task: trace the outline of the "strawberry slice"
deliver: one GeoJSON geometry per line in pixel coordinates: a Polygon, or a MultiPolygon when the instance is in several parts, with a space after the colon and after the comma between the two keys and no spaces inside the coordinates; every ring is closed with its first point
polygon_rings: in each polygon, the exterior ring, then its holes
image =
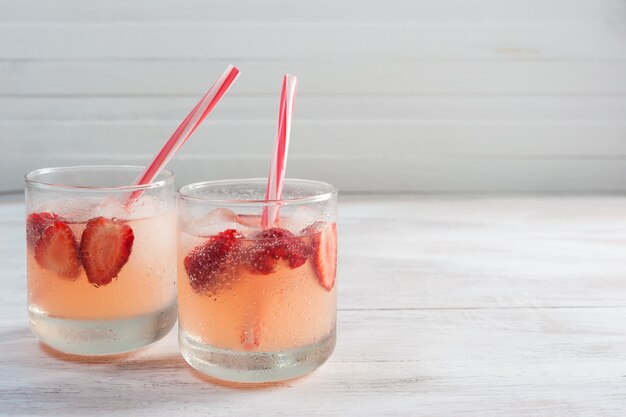
{"type": "Polygon", "coordinates": [[[207,241],[191,250],[184,259],[184,266],[188,276],[191,287],[198,293],[215,291],[225,284],[231,277],[231,267],[234,266],[232,262],[240,245],[240,240],[243,236],[234,229],[228,229],[212,237],[207,241]]]}
{"type": "Polygon", "coordinates": [[[327,223],[317,222],[302,230],[301,235],[310,235],[312,250],[312,255],[315,272],[322,287],[329,291],[334,287],[336,275],[337,259],[337,246],[336,223],[327,223]]]}
{"type": "Polygon", "coordinates": [[[41,212],[37,213],[32,213],[28,215],[26,222],[27,242],[30,247],[33,247],[41,236],[47,227],[57,220],[60,220],[60,218],[57,214],[46,212],[41,212]]]}
{"type": "Polygon", "coordinates": [[[296,236],[288,230],[279,228],[271,228],[266,230],[261,231],[254,235],[255,244],[250,250],[248,254],[248,268],[253,272],[266,275],[272,273],[275,269],[276,263],[281,259],[286,261],[291,269],[297,268],[303,265],[307,260],[309,253],[309,247],[303,242],[302,238],[296,236]]]}
{"type": "Polygon", "coordinates": [[[82,236],[80,248],[84,267],[89,281],[97,287],[111,283],[113,279],[117,277],[120,271],[128,260],[132,250],[134,236],[132,228],[123,221],[108,219],[101,216],[88,221],[82,236]]]}
{"type": "Polygon", "coordinates": [[[34,246],[35,258],[38,264],[44,269],[55,273],[61,278],[73,280],[79,276],[81,266],[78,246],[74,234],[68,225],[60,220],[55,221],[44,230],[34,246]]]}

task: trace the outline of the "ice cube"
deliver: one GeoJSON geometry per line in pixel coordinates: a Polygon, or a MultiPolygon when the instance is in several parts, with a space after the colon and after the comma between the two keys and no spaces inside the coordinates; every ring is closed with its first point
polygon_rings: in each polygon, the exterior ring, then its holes
{"type": "Polygon", "coordinates": [[[243,234],[247,234],[249,227],[241,223],[237,214],[230,210],[225,208],[218,208],[213,210],[203,217],[192,219],[186,222],[186,226],[185,228],[188,232],[198,236],[213,236],[227,229],[234,229],[243,234]]]}
{"type": "Polygon", "coordinates": [[[300,206],[292,214],[280,218],[279,222],[279,226],[288,230],[295,234],[299,234],[303,229],[317,221],[322,217],[318,211],[310,207],[304,206],[300,206]]]}
{"type": "Polygon", "coordinates": [[[128,212],[124,207],[122,201],[116,196],[107,196],[99,202],[93,210],[92,217],[103,217],[111,219],[115,218],[120,219],[124,219],[128,218],[128,212]]]}
{"type": "Polygon", "coordinates": [[[65,199],[47,200],[32,210],[34,212],[44,212],[55,213],[67,222],[75,223],[84,222],[93,217],[92,214],[94,209],[97,205],[96,200],[85,198],[77,198],[73,199],[65,199]]]}
{"type": "Polygon", "coordinates": [[[132,220],[153,217],[159,214],[157,207],[157,203],[162,205],[158,207],[162,210],[165,203],[160,202],[149,196],[143,196],[127,208],[126,205],[126,195],[110,195],[103,197],[93,197],[51,200],[46,201],[32,210],[35,212],[48,212],[55,213],[67,221],[75,223],[84,222],[97,217],[114,218],[125,220],[132,220]]]}

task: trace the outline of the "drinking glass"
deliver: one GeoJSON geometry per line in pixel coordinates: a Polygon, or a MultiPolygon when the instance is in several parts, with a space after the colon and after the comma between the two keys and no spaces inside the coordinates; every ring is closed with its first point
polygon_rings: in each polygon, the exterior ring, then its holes
{"type": "Polygon", "coordinates": [[[144,168],[129,166],[75,166],[39,169],[25,175],[26,207],[28,310],[31,330],[44,343],[62,352],[84,355],[101,355],[121,353],[141,348],[165,336],[176,322],[176,205],[173,173],[164,170],[151,184],[131,186],[144,168]]]}
{"type": "Polygon", "coordinates": [[[218,379],[240,382],[266,382],[291,378],[311,372],[325,362],[334,349],[336,334],[336,287],[335,282],[337,258],[336,215],[337,191],[329,184],[314,181],[286,179],[281,200],[264,201],[266,179],[245,179],[195,183],[182,187],[178,193],[179,219],[178,263],[179,341],[182,354],[189,364],[201,372],[218,379]],[[275,221],[262,222],[263,212],[278,214],[275,221]]]}

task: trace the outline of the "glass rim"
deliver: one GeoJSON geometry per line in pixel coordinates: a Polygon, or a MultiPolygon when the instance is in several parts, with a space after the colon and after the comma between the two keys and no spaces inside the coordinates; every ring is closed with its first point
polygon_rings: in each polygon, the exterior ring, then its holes
{"type": "Polygon", "coordinates": [[[163,169],[158,176],[164,175],[163,179],[140,185],[106,186],[89,186],[60,184],[49,181],[35,179],[36,176],[41,175],[57,173],[72,172],[91,169],[112,170],[137,170],[139,174],[146,168],[142,166],[132,165],[76,165],[72,166],[66,166],[42,168],[31,171],[24,175],[24,181],[26,185],[39,188],[65,190],[84,191],[137,191],[158,188],[168,185],[174,181],[175,175],[171,170],[163,169]]]}
{"type": "Polygon", "coordinates": [[[254,199],[222,199],[192,195],[187,192],[196,189],[212,185],[232,185],[250,183],[257,183],[266,184],[268,178],[246,178],[242,179],[213,180],[190,183],[179,188],[176,193],[178,197],[184,200],[197,203],[216,204],[261,206],[271,204],[284,205],[313,203],[327,201],[338,195],[338,189],[329,183],[319,181],[294,178],[286,178],[284,182],[293,185],[299,184],[318,185],[329,189],[329,191],[324,193],[300,197],[284,198],[276,200],[254,199]]]}

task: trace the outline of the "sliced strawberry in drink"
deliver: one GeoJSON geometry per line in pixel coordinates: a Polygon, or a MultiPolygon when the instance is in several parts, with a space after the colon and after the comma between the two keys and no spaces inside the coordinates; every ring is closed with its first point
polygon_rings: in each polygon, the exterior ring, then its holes
{"type": "Polygon", "coordinates": [[[79,276],[81,264],[78,246],[74,234],[68,225],[61,221],[57,220],[45,229],[37,241],[34,248],[35,258],[38,264],[44,269],[56,273],[59,277],[73,280],[79,276]]]}
{"type": "Polygon", "coordinates": [[[233,266],[231,262],[234,258],[240,245],[240,240],[243,236],[234,229],[228,229],[214,236],[207,241],[193,249],[188,253],[184,260],[184,266],[188,276],[191,287],[198,293],[218,290],[229,278],[229,267],[233,266]]]}
{"type": "Polygon", "coordinates": [[[29,214],[26,221],[27,242],[30,247],[34,246],[45,230],[46,228],[57,220],[60,220],[60,218],[57,214],[53,213],[45,212],[40,212],[38,213],[33,213],[29,214]]]}
{"type": "Polygon", "coordinates": [[[290,268],[293,269],[300,267],[306,262],[309,254],[309,249],[302,239],[296,236],[288,230],[279,228],[271,228],[259,232],[253,236],[255,243],[248,253],[248,266],[251,271],[262,274],[270,274],[275,270],[276,264],[280,259],[287,261],[290,268]]]}
{"type": "Polygon", "coordinates": [[[328,223],[316,222],[303,230],[300,234],[310,236],[312,251],[312,257],[316,274],[320,283],[326,290],[330,291],[334,286],[336,274],[337,260],[337,246],[336,223],[328,223]]]}
{"type": "Polygon", "coordinates": [[[89,282],[97,286],[107,285],[116,277],[128,260],[132,250],[134,235],[131,227],[122,221],[98,217],[88,221],[82,236],[80,248],[83,263],[89,282]]]}

